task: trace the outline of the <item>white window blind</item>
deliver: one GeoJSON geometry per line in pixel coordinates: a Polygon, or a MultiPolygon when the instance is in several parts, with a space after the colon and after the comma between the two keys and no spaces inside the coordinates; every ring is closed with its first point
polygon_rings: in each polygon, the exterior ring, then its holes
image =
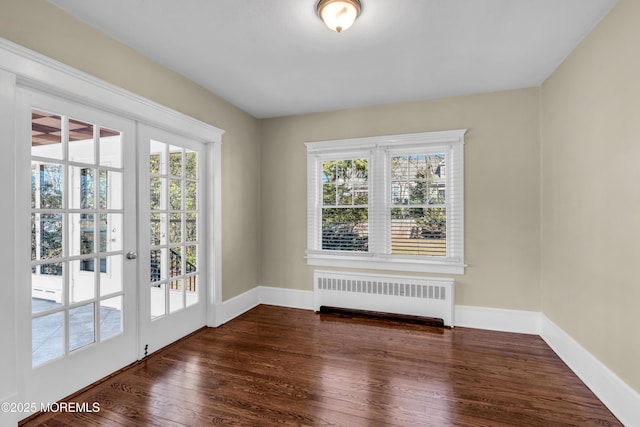
{"type": "Polygon", "coordinates": [[[464,273],[463,242],[463,147],[465,130],[449,131],[307,143],[308,159],[308,239],[307,258],[310,265],[336,266],[455,273],[464,273]]]}

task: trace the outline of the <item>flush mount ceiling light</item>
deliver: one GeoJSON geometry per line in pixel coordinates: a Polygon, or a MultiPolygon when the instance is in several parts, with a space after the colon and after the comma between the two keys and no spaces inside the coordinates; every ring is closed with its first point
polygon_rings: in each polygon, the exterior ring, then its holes
{"type": "Polygon", "coordinates": [[[349,28],[354,22],[361,12],[361,4],[359,0],[320,0],[317,6],[317,13],[326,25],[331,29],[339,33],[349,28]]]}

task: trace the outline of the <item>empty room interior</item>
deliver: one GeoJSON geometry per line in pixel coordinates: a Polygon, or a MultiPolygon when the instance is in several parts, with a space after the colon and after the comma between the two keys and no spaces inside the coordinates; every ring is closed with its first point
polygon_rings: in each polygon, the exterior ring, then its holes
{"type": "Polygon", "coordinates": [[[0,426],[35,425],[515,425],[640,425],[640,278],[634,257],[640,255],[640,3],[636,0],[241,0],[113,0],[0,0],[0,170],[3,198],[0,315],[0,426]]]}

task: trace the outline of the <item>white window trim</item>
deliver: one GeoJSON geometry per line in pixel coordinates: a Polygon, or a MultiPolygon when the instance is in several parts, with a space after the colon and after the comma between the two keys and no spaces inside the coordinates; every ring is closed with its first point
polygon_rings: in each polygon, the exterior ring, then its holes
{"type": "Polygon", "coordinates": [[[306,143],[307,151],[307,217],[308,221],[306,258],[307,265],[437,273],[464,274],[464,165],[463,152],[465,129],[455,130],[313,142],[306,143]],[[441,152],[446,151],[449,159],[447,174],[447,257],[407,256],[386,254],[384,249],[386,246],[384,229],[388,227],[388,196],[390,183],[386,177],[388,173],[388,160],[391,154],[414,151],[418,149],[441,152]],[[370,251],[365,253],[330,251],[322,250],[318,231],[321,226],[321,206],[322,186],[320,174],[323,159],[369,158],[370,188],[375,188],[370,194],[369,206],[370,212],[370,251]]]}

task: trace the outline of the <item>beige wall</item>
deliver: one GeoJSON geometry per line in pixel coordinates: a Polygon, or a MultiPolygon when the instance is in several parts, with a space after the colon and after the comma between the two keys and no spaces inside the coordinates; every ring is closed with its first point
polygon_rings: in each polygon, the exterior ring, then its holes
{"type": "Polygon", "coordinates": [[[542,87],[542,274],[542,309],[545,314],[632,387],[640,393],[640,308],[640,277],[637,264],[640,253],[640,142],[638,138],[638,124],[640,120],[640,3],[636,0],[621,0],[612,11],[548,79],[542,87]]]}
{"type": "Polygon", "coordinates": [[[539,311],[539,90],[535,88],[495,93],[279,118],[262,121],[262,169],[261,190],[263,223],[261,245],[260,285],[311,290],[313,268],[306,265],[304,256],[306,245],[306,150],[304,143],[309,141],[467,128],[465,151],[465,250],[468,267],[465,275],[456,276],[456,300],[457,304],[539,311]]]}
{"type": "Polygon", "coordinates": [[[259,121],[210,92],[76,19],[44,0],[22,0],[18,1],[0,0],[0,36],[152,100],[225,130],[222,149],[223,223],[223,299],[227,299],[255,287],[258,281],[259,259],[258,255],[260,222],[259,209],[259,174],[260,168],[259,121]]]}

